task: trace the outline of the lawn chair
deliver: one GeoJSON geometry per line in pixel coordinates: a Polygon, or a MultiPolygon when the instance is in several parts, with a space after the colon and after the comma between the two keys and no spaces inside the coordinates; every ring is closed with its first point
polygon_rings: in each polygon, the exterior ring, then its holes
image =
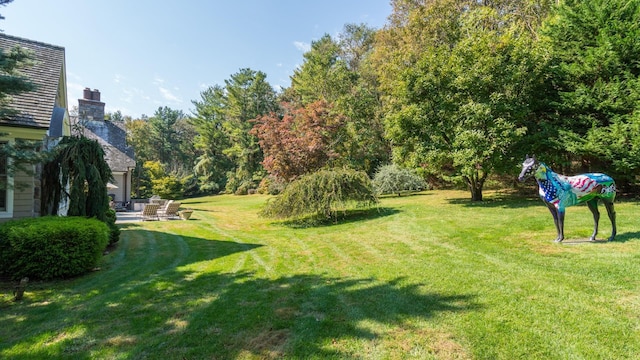
{"type": "Polygon", "coordinates": [[[142,221],[149,220],[159,220],[158,211],[158,210],[160,206],[159,204],[146,204],[143,209],[142,212],[142,221]]]}
{"type": "Polygon", "coordinates": [[[158,211],[158,215],[163,218],[167,219],[174,218],[176,219],[179,218],[178,214],[178,210],[181,205],[181,203],[170,200],[171,201],[167,202],[166,206],[158,211]]]}

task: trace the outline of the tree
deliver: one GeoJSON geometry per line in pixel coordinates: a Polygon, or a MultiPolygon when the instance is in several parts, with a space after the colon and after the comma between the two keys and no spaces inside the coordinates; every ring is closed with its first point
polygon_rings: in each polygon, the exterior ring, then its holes
{"type": "Polygon", "coordinates": [[[285,92],[291,102],[298,102],[303,106],[318,101],[322,101],[330,105],[335,113],[339,114],[345,118],[345,125],[342,129],[339,140],[334,149],[339,155],[334,162],[356,169],[361,169],[372,175],[379,163],[388,162],[390,155],[390,147],[384,136],[384,129],[379,112],[381,104],[377,87],[377,81],[368,63],[368,58],[373,48],[374,30],[363,24],[359,25],[347,24],[337,41],[325,34],[320,40],[312,42],[311,50],[304,54],[304,62],[293,74],[291,88],[285,92]]]}
{"type": "Polygon", "coordinates": [[[375,205],[378,201],[373,190],[370,180],[366,173],[350,170],[332,169],[334,170],[322,170],[304,176],[288,185],[282,193],[268,202],[262,212],[264,216],[276,218],[301,218],[307,216],[322,216],[335,219],[339,212],[346,211],[350,206],[363,207],[369,207],[375,205]]]}
{"type": "Polygon", "coordinates": [[[180,142],[177,133],[176,124],[185,117],[182,111],[178,110],[174,110],[166,106],[164,107],[159,107],[154,114],[154,116],[149,119],[150,131],[148,135],[155,147],[155,152],[157,155],[157,160],[171,169],[177,171],[183,168],[182,157],[179,151],[179,146],[180,142]]]}
{"type": "Polygon", "coordinates": [[[556,98],[549,101],[549,107],[554,115],[554,125],[560,129],[559,143],[575,157],[588,165],[594,165],[598,168],[607,167],[620,181],[621,185],[634,182],[640,170],[640,64],[638,60],[640,56],[640,3],[636,1],[610,0],[589,0],[581,1],[567,0],[557,7],[556,12],[545,24],[542,33],[548,50],[552,56],[553,71],[551,75],[555,89],[556,98]]]}
{"type": "Polygon", "coordinates": [[[107,194],[106,187],[107,182],[113,181],[111,170],[104,158],[104,150],[97,141],[82,137],[64,137],[55,148],[52,160],[44,164],[43,170],[41,212],[43,214],[58,215],[58,204],[63,200],[68,200],[68,216],[78,216],[95,217],[102,221],[106,221],[110,198],[107,194]]]}
{"type": "Polygon", "coordinates": [[[149,175],[151,183],[152,193],[166,199],[176,199],[182,197],[184,190],[181,180],[175,173],[167,173],[163,164],[157,161],[148,161],[144,163],[144,169],[149,175]]]}
{"type": "Polygon", "coordinates": [[[229,192],[234,192],[241,187],[255,187],[265,174],[261,164],[263,160],[257,137],[249,132],[254,124],[254,120],[260,116],[276,110],[277,106],[275,92],[271,86],[266,80],[266,74],[248,69],[242,69],[237,73],[232,75],[231,79],[225,80],[225,121],[224,126],[230,142],[230,146],[224,150],[224,154],[228,156],[235,165],[235,169],[227,174],[228,180],[226,187],[229,192]]]}
{"type": "Polygon", "coordinates": [[[141,119],[125,120],[125,126],[127,134],[127,143],[134,149],[136,157],[136,166],[133,173],[132,180],[132,190],[137,198],[149,197],[153,194],[150,177],[144,170],[144,163],[148,161],[157,159],[158,157],[153,139],[149,135],[151,131],[149,121],[144,118],[141,119]]]}
{"type": "Polygon", "coordinates": [[[218,85],[206,89],[200,94],[201,101],[192,101],[195,107],[195,117],[190,120],[196,131],[193,144],[200,153],[194,167],[200,189],[205,192],[216,192],[225,188],[227,172],[233,170],[233,164],[229,157],[223,152],[230,147],[230,140],[224,126],[226,120],[225,113],[225,104],[226,98],[224,88],[218,85]]]}
{"type": "Polygon", "coordinates": [[[258,119],[251,133],[258,137],[260,146],[264,154],[263,166],[271,175],[289,182],[300,176],[317,170],[323,167],[338,156],[335,150],[337,140],[336,136],[340,131],[344,123],[344,119],[338,115],[332,113],[332,109],[323,101],[317,101],[304,107],[295,108],[292,104],[283,104],[284,112],[282,117],[273,112],[258,119]]]}
{"type": "MultiPolygon", "coordinates": [[[[525,125],[535,111],[531,100],[543,83],[540,73],[545,63],[533,50],[534,38],[498,7],[492,7],[473,2],[442,0],[400,8],[401,13],[393,18],[398,27],[384,33],[379,57],[388,52],[388,63],[378,63],[380,74],[389,71],[395,74],[381,76],[383,89],[388,92],[386,124],[388,137],[394,142],[394,160],[410,167],[423,167],[426,171],[437,174],[446,174],[445,178],[464,181],[470,191],[472,200],[482,200],[482,190],[487,177],[497,169],[513,163],[512,151],[521,140],[526,130],[525,125]],[[392,34],[399,35],[400,39],[387,38],[392,34]]],[[[396,5],[408,5],[409,2],[397,1],[396,5]]]]}

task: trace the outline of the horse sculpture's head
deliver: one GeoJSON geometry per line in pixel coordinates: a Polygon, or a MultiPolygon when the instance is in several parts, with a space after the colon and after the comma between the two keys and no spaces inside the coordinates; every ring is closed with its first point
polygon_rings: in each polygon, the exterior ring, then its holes
{"type": "Polygon", "coordinates": [[[518,178],[519,181],[524,181],[531,176],[535,174],[539,166],[539,162],[536,160],[535,156],[530,157],[527,155],[522,165],[522,170],[518,178]]]}

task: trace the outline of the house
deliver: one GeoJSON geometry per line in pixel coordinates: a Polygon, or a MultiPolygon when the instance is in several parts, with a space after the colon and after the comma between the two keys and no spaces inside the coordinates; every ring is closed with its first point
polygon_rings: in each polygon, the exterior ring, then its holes
{"type": "Polygon", "coordinates": [[[105,152],[105,159],[111,170],[114,178],[114,183],[108,185],[108,192],[115,202],[118,205],[129,203],[131,199],[131,181],[133,170],[136,165],[133,148],[129,147],[126,142],[126,133],[123,122],[105,120],[105,103],[101,101],[101,95],[99,90],[95,89],[85,88],[83,92],[83,98],[78,100],[78,109],[77,122],[80,126],[80,129],[87,138],[97,140],[105,152]]]}
{"type": "MultiPolygon", "coordinates": [[[[67,106],[67,91],[64,47],[57,46],[0,33],[0,48],[5,53],[17,46],[25,48],[32,52],[35,62],[32,66],[20,70],[37,87],[34,91],[19,94],[12,97],[9,107],[17,112],[16,114],[0,119],[0,146],[22,140],[39,141],[45,149],[51,148],[63,136],[70,135],[71,130],[67,106]]],[[[16,218],[40,216],[40,196],[41,190],[40,173],[40,165],[33,165],[32,171],[9,174],[6,166],[11,159],[0,159],[0,181],[9,185],[0,187],[0,221],[16,218]]]]}

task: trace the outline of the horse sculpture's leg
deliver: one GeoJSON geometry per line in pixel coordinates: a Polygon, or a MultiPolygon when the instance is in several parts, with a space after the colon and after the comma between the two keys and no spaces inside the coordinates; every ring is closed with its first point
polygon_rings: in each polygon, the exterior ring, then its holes
{"type": "Polygon", "coordinates": [[[563,231],[564,219],[564,212],[560,212],[553,204],[547,203],[545,202],[553,217],[555,226],[557,231],[557,238],[553,241],[558,242],[559,242],[563,241],[564,237],[563,231]]]}
{"type": "Polygon", "coordinates": [[[589,200],[587,203],[588,209],[592,212],[594,221],[594,228],[593,233],[589,239],[589,241],[595,241],[598,231],[598,227],[600,215],[597,204],[598,200],[596,197],[595,199],[589,200]]]}
{"type": "Polygon", "coordinates": [[[613,241],[617,233],[616,222],[616,215],[613,202],[609,200],[603,198],[603,202],[607,210],[608,215],[611,222],[612,228],[612,233],[608,240],[609,241],[613,241]]]}

